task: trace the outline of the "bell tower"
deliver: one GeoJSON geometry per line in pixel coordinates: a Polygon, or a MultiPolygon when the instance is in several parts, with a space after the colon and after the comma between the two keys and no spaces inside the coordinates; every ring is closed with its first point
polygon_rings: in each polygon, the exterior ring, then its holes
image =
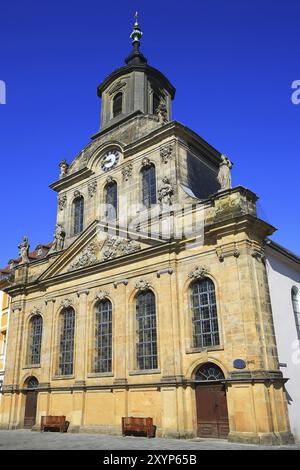
{"type": "Polygon", "coordinates": [[[132,40],[132,50],[125,60],[126,65],[112,72],[98,87],[98,96],[102,99],[101,112],[101,130],[123,121],[135,114],[156,115],[162,124],[171,121],[172,101],[175,95],[175,89],[166,77],[158,70],[148,65],[146,58],[140,50],[140,41],[143,34],[138,23],[137,12],[132,32],[130,36],[132,40]]]}

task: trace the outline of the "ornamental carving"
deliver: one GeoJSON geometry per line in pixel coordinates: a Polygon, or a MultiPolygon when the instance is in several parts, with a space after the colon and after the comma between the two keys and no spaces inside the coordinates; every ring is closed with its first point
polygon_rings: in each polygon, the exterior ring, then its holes
{"type": "Polygon", "coordinates": [[[32,315],[41,315],[41,311],[38,307],[37,309],[35,306],[31,312],[32,315]]]}
{"type": "Polygon", "coordinates": [[[102,290],[101,289],[95,297],[95,300],[99,300],[101,301],[107,299],[109,294],[107,291],[102,290]]]}
{"type": "Polygon", "coordinates": [[[18,245],[19,251],[19,256],[21,259],[21,264],[25,264],[29,263],[29,250],[30,246],[29,242],[28,237],[24,236],[22,238],[22,243],[18,245]]]}
{"type": "Polygon", "coordinates": [[[218,179],[221,188],[219,189],[223,190],[227,190],[232,188],[232,184],[231,171],[233,164],[225,155],[221,155],[221,162],[219,166],[218,179]]]}
{"type": "Polygon", "coordinates": [[[115,258],[115,257],[133,253],[141,249],[141,247],[139,243],[133,240],[124,239],[116,236],[109,235],[107,239],[106,245],[105,249],[103,253],[103,260],[107,260],[115,258]]]}
{"type": "Polygon", "coordinates": [[[95,195],[97,188],[97,181],[95,180],[91,182],[88,185],[88,193],[91,198],[95,195]]]}
{"type": "Polygon", "coordinates": [[[135,287],[138,291],[143,292],[144,292],[150,289],[153,286],[150,283],[144,280],[140,280],[136,282],[135,287]]]}
{"type": "Polygon", "coordinates": [[[64,246],[65,234],[66,236],[65,231],[61,224],[57,224],[55,230],[53,242],[50,251],[49,249],[49,254],[55,252],[63,250],[64,246]]]}
{"type": "Polygon", "coordinates": [[[112,176],[108,176],[106,179],[106,183],[109,184],[110,184],[114,182],[114,180],[112,176]]]}
{"type": "Polygon", "coordinates": [[[133,166],[130,162],[130,164],[126,165],[122,170],[123,180],[127,182],[132,175],[133,166]]]}
{"type": "Polygon", "coordinates": [[[65,299],[61,301],[61,305],[63,308],[67,308],[73,305],[72,304],[72,303],[70,299],[65,299]]]}
{"type": "Polygon", "coordinates": [[[65,206],[67,201],[67,197],[66,194],[64,194],[58,197],[58,203],[59,209],[62,211],[63,210],[65,206]]]}
{"type": "Polygon", "coordinates": [[[60,179],[65,177],[65,175],[66,177],[68,172],[69,166],[69,165],[66,160],[67,159],[63,159],[59,164],[60,172],[60,179]]]}
{"type": "Polygon", "coordinates": [[[145,157],[146,158],[143,158],[142,162],[142,166],[145,167],[149,167],[151,164],[151,162],[149,158],[145,157]]]}
{"type": "Polygon", "coordinates": [[[70,270],[75,269],[77,269],[95,264],[98,260],[96,254],[96,249],[97,245],[95,242],[91,242],[88,246],[84,248],[82,252],[78,255],[70,265],[70,270]]]}
{"type": "Polygon", "coordinates": [[[206,267],[202,266],[198,267],[196,267],[193,271],[188,274],[188,277],[195,280],[199,280],[203,279],[208,276],[209,271],[206,267]]]}
{"type": "Polygon", "coordinates": [[[173,154],[173,150],[174,148],[172,144],[169,144],[162,147],[161,147],[160,151],[160,155],[163,163],[166,164],[167,164],[170,159],[171,159],[173,154]]]}
{"type": "Polygon", "coordinates": [[[74,197],[76,198],[81,197],[81,192],[79,190],[75,190],[74,193],[74,197]]]}

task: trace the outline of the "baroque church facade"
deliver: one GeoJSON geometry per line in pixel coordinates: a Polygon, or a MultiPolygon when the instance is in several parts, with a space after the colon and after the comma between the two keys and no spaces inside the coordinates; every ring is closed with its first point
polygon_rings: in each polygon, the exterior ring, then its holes
{"type": "Polygon", "coordinates": [[[69,431],[120,434],[122,416],[153,417],[157,436],[190,437],[226,437],[233,441],[276,444],[292,442],[284,386],[286,381],[279,368],[264,254],[264,241],[275,229],[258,217],[256,211],[257,195],[241,186],[231,188],[230,161],[190,129],[171,119],[175,88],[160,71],[150,66],[140,50],[141,30],[136,20],[131,36],[133,48],[124,66],[111,73],[97,89],[101,101],[101,129],[71,163],[61,162],[59,179],[50,186],[58,195],[57,222],[53,244],[39,246],[31,253],[26,236],[20,246],[20,258],[11,261],[9,283],[1,285],[11,297],[11,314],[5,378],[2,393],[0,425],[3,429],[29,428],[38,429],[43,415],[64,415],[70,423],[69,431]]]}

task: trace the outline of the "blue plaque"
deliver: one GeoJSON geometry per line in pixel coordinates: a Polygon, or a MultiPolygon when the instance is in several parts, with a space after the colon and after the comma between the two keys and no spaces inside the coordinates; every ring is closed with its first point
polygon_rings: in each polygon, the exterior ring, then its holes
{"type": "Polygon", "coordinates": [[[233,364],[234,368],[239,369],[244,369],[246,366],[246,364],[244,360],[240,359],[235,359],[233,362],[233,364]]]}

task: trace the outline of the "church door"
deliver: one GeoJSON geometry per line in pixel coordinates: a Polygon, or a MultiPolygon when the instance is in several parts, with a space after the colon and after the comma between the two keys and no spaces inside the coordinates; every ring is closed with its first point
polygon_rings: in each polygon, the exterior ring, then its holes
{"type": "Polygon", "coordinates": [[[220,383],[224,377],[221,370],[212,364],[207,364],[199,369],[196,376],[196,388],[197,424],[197,436],[205,438],[227,438],[229,431],[228,411],[227,406],[226,391],[224,383],[220,383]]]}
{"type": "Polygon", "coordinates": [[[35,391],[28,391],[26,394],[25,414],[24,421],[24,428],[32,428],[34,425],[36,421],[37,398],[37,392],[35,391]]]}

